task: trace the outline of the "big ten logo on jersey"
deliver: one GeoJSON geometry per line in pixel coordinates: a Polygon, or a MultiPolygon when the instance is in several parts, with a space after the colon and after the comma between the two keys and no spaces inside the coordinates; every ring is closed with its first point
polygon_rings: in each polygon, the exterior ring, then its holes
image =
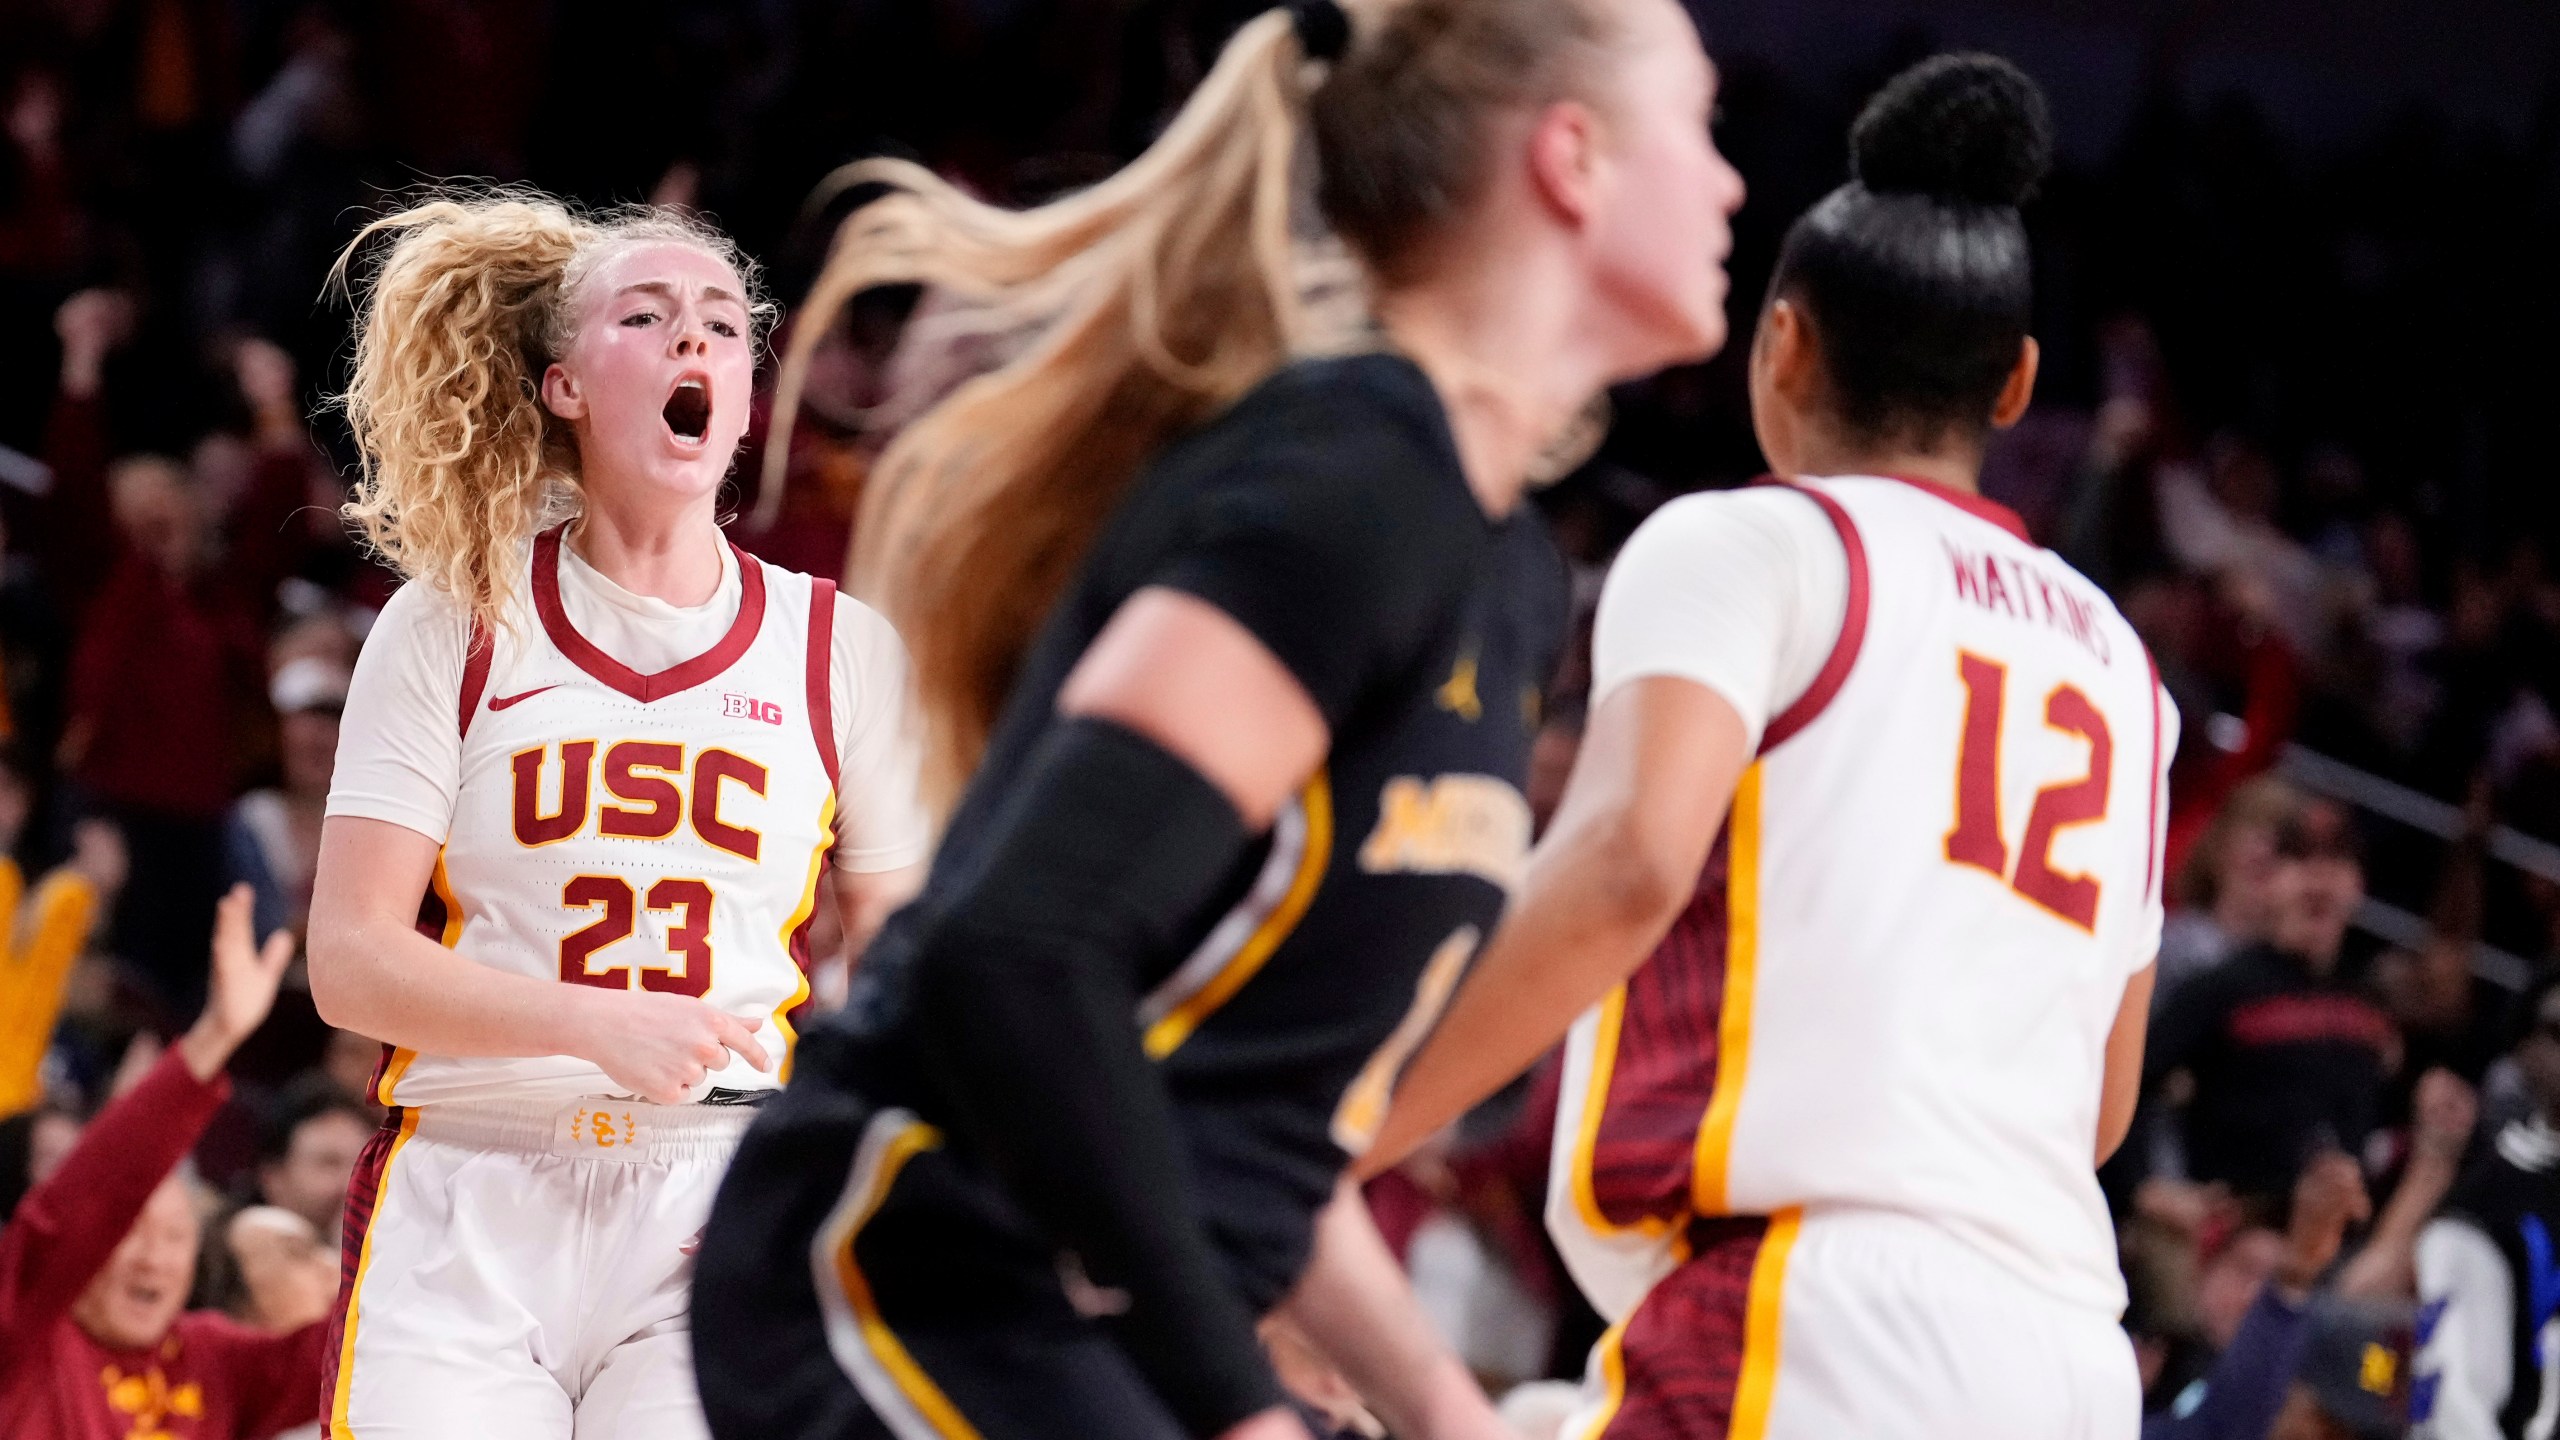
{"type": "Polygon", "coordinates": [[[723,693],[723,718],[747,719],[778,726],[783,723],[783,711],[778,703],[734,693],[723,693]]]}
{"type": "Polygon", "coordinates": [[[513,782],[512,819],[515,838],[528,848],[554,844],[585,833],[591,822],[600,836],[641,841],[667,840],[687,825],[704,844],[752,862],[760,858],[761,832],[723,817],[723,807],[740,804],[729,792],[733,787],[761,800],[767,791],[768,767],[727,749],[714,747],[693,751],[679,742],[628,740],[605,745],[595,740],[577,740],[525,749],[510,756],[513,782]],[[594,795],[598,770],[607,800],[598,805],[594,795]]]}
{"type": "Polygon", "coordinates": [[[1525,798],[1509,782],[1487,775],[1455,773],[1430,778],[1399,776],[1388,781],[1381,793],[1377,826],[1359,851],[1359,865],[1369,873],[1474,874],[1508,890],[1516,886],[1525,862],[1534,821],[1525,798]]]}

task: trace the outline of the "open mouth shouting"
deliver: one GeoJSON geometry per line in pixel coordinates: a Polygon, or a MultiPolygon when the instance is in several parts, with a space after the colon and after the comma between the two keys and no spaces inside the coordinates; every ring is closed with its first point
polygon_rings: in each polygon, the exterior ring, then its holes
{"type": "Polygon", "coordinates": [[[712,401],[707,376],[697,372],[680,377],[661,411],[669,431],[680,444],[688,448],[701,447],[705,442],[712,413],[712,401]]]}

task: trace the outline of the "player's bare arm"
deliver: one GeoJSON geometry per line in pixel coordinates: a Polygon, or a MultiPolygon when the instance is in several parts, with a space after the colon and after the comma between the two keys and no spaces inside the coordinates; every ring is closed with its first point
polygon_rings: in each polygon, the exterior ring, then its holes
{"type": "Polygon", "coordinates": [[[923,883],[927,867],[921,863],[886,871],[868,872],[837,871],[834,880],[834,892],[848,952],[857,959],[889,915],[915,895],[923,883]]]}
{"type": "Polygon", "coordinates": [[[1289,797],[1323,759],[1328,738],[1324,720],[1302,686],[1266,647],[1234,619],[1205,601],[1170,589],[1152,588],[1134,595],[1107,625],[1070,675],[1057,700],[1060,713],[1112,720],[1146,736],[1214,782],[1252,829],[1265,827],[1289,797]]]}
{"type": "Polygon", "coordinates": [[[2108,1036],[2095,1161],[2102,1166],[2122,1144],[2131,1127],[2141,1092],[2144,1050],[2157,967],[2156,963],[2146,965],[2127,982],[2122,1000],[2108,1036]]]}
{"type": "Polygon", "coordinates": [[[414,928],[416,897],[427,891],[439,848],[433,840],[402,826],[354,816],[332,816],[323,823],[307,949],[314,1002],[328,1022],[412,1050],[455,1056],[578,1055],[653,1103],[675,1103],[732,1051],[762,1071],[772,1065],[748,1024],[688,996],[563,985],[492,969],[428,939],[414,928]]]}
{"type": "Polygon", "coordinates": [[[1750,736],[1734,707],[1710,688],[1685,679],[1657,677],[1632,681],[1607,697],[1594,714],[1552,828],[1532,856],[1523,889],[1435,1032],[1404,1076],[1380,1139],[1356,1166],[1362,1176],[1378,1174],[1522,1071],[1562,1039],[1572,1020],[1640,966],[1688,899],[1742,771],[1751,759],[1750,736]]]}
{"type": "Polygon", "coordinates": [[[1419,1303],[1402,1269],[1378,1232],[1357,1184],[1345,1179],[1319,1219],[1312,1258],[1298,1285],[1274,1315],[1294,1325],[1361,1397],[1392,1434],[1426,1440],[1493,1440],[1511,1435],[1457,1354],[1448,1347],[1419,1303]]]}

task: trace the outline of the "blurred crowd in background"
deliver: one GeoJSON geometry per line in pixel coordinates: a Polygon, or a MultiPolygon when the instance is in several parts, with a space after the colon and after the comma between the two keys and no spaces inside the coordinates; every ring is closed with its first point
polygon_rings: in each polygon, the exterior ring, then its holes
{"type": "MultiPolygon", "coordinates": [[[[2265,95],[2199,81],[2193,7],[2168,7],[2103,138],[2065,136],[2065,165],[2028,216],[2038,253],[2043,393],[1992,457],[1985,487],[2112,594],[2145,636],[2186,723],[2172,791],[2171,894],[2143,1116],[2107,1176],[2155,1428],[2214,1437],[2398,1434],[2414,1392],[2421,1241],[2492,1168],[2560,1212],[2560,756],[2560,603],[2548,437],[2560,367],[2560,24],[2519,29],[2554,60],[2510,126],[2416,102],[2305,130],[2265,95]]],[[[742,239],[787,307],[853,196],[810,198],[830,168],[870,152],[915,155],[994,198],[1034,200],[1099,177],[1141,146],[1247,6],[1223,0],[546,0],[0,0],[0,851],[0,1215],[56,1169],[91,1115],[197,1014],[217,897],[250,885],[259,933],[301,927],[349,669],[390,583],[337,520],[350,454],[328,405],[349,315],[322,283],[361,218],[434,176],[523,180],[594,203],[643,199],[699,207],[742,239]]],[[[324,1025],[290,973],[191,1162],[203,1252],[191,1302],[278,1331],[308,1323],[334,1288],[338,1197],[376,1116],[361,1098],[377,1046],[324,1025]],[[278,1244],[305,1258],[299,1281],[272,1283],[278,1244]]],[[[1553,1088],[1536,1076],[1372,1197],[1430,1304],[1491,1382],[1575,1375],[1596,1328],[1539,1235],[1553,1088]]],[[[1949,40],[1998,43],[2000,6],[1942,7],[1962,23],[1881,26],[1824,72],[1721,40],[1715,5],[1700,12],[1725,74],[1720,138],[1753,188],[1732,260],[1741,337],[1788,219],[1843,176],[1847,119],[1876,80],[1949,40]]],[[[1591,601],[1615,545],[1664,498],[1755,476],[1738,345],[1721,359],[1623,391],[1600,456],[1541,498],[1591,601]]],[[[840,571],[909,295],[858,304],[825,344],[777,514],[732,529],[781,564],[840,571]]],[[[1568,663],[1540,755],[1546,801],[1571,760],[1581,667],[1568,663]]]]}

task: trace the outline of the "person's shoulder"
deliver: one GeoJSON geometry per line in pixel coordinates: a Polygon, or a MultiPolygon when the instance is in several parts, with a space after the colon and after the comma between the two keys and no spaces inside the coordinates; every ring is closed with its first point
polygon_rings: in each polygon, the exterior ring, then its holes
{"type": "Polygon", "coordinates": [[[1820,504],[1797,486],[1770,483],[1688,493],[1667,501],[1646,518],[1640,529],[1652,532],[1655,538],[1673,537],[1700,540],[1731,536],[1786,540],[1809,536],[1833,543],[1834,529],[1820,504]]]}
{"type": "Polygon", "coordinates": [[[360,675],[397,656],[410,656],[435,668],[461,665],[476,630],[467,606],[449,592],[426,580],[410,580],[394,591],[367,629],[357,668],[360,675]]]}
{"type": "Polygon", "coordinates": [[[873,606],[840,589],[834,595],[831,639],[840,662],[849,662],[864,670],[875,664],[905,664],[905,642],[890,620],[873,606]]]}
{"type": "Polygon", "coordinates": [[[1789,568],[1839,555],[1840,539],[1823,509],[1792,486],[1770,484],[1689,493],[1666,502],[1646,517],[1629,539],[1611,570],[1633,576],[1651,576],[1669,584],[1696,578],[1703,563],[1717,576],[1759,573],[1751,567],[1770,563],[1789,568]]]}
{"type": "Polygon", "coordinates": [[[1204,428],[1189,450],[1218,476],[1247,484],[1279,476],[1314,493],[1351,493],[1361,487],[1408,490],[1420,498],[1443,502],[1464,492],[1444,482],[1461,471],[1443,410],[1431,383],[1410,360],[1387,352],[1301,359],[1279,369],[1204,428]]]}
{"type": "Polygon", "coordinates": [[[1355,426],[1380,425],[1409,428],[1425,439],[1445,430],[1445,414],[1430,380],[1410,358],[1388,351],[1368,351],[1349,354],[1298,358],[1278,368],[1237,403],[1233,412],[1241,416],[1265,415],[1319,418],[1355,426]]]}
{"type": "Polygon", "coordinates": [[[414,579],[401,584],[390,596],[374,621],[371,633],[389,632],[394,634],[430,630],[468,630],[469,614],[459,598],[435,583],[425,580],[414,579]]]}
{"type": "Polygon", "coordinates": [[[1219,417],[1169,450],[1139,501],[1140,512],[1159,516],[1178,545],[1279,541],[1359,567],[1454,577],[1487,557],[1497,532],[1469,486],[1431,385],[1409,361],[1394,355],[1366,354],[1295,362],[1269,378],[1219,417]]]}
{"type": "MultiPolygon", "coordinates": [[[[808,614],[816,602],[821,578],[767,559],[733,542],[729,542],[741,584],[749,586],[761,596],[761,604],[766,614],[779,612],[795,616],[808,614]]],[[[832,614],[838,626],[843,623],[846,605],[839,588],[832,614]]]]}
{"type": "Polygon", "coordinates": [[[2165,1000],[2185,1005],[2201,1003],[2226,1004],[2241,996],[2285,987],[2288,969],[2270,947],[2258,941],[2228,952],[2222,959],[2184,977],[2165,1000]]]}

